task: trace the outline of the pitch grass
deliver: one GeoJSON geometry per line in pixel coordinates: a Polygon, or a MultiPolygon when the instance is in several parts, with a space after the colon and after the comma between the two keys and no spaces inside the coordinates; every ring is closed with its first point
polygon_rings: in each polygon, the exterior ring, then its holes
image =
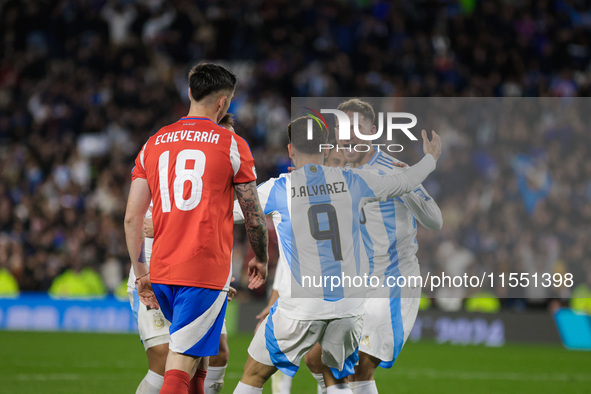
{"type": "MultiPolygon", "coordinates": [[[[376,376],[379,393],[580,393],[591,392],[591,353],[570,351],[558,346],[508,345],[500,348],[442,345],[430,342],[407,343],[394,369],[379,370],[376,376]]],[[[0,393],[133,393],[146,371],[147,365],[143,349],[136,335],[22,332],[0,332],[0,393]]],[[[246,334],[230,337],[231,360],[226,375],[224,393],[231,393],[240,377],[251,337],[246,334]]],[[[303,365],[294,380],[292,393],[315,393],[315,381],[303,365]]],[[[270,393],[270,387],[265,387],[265,393],[270,393]]]]}

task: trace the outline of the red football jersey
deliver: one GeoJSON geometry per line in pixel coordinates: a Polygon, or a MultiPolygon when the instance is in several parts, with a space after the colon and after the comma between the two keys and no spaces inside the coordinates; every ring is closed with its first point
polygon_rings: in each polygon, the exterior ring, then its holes
{"type": "Polygon", "coordinates": [[[207,118],[187,117],[163,128],[150,138],[137,156],[131,179],[139,177],[147,180],[152,195],[153,207],[154,240],[150,268],[152,283],[219,289],[224,289],[230,275],[231,261],[231,251],[233,243],[233,214],[234,184],[246,183],[256,180],[254,161],[249,147],[244,139],[207,118]]]}

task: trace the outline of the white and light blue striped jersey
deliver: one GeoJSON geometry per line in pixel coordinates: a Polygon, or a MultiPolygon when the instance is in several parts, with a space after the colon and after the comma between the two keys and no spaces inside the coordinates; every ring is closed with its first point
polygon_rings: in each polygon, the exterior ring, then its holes
{"type": "MultiPolygon", "coordinates": [[[[381,278],[387,275],[392,276],[420,275],[420,271],[416,254],[419,245],[416,240],[417,228],[417,219],[424,227],[434,230],[439,230],[442,225],[442,217],[440,209],[421,184],[407,194],[380,202],[372,203],[365,206],[362,211],[362,224],[361,231],[364,243],[369,260],[369,272],[381,278]]],[[[406,169],[393,165],[397,160],[380,151],[375,153],[367,164],[359,168],[375,170],[382,175],[386,175],[403,173],[406,169]]],[[[383,295],[379,290],[377,295],[387,297],[400,295],[391,293],[396,288],[384,288],[383,295]]]]}
{"type": "MultiPolygon", "coordinates": [[[[375,171],[342,169],[309,164],[289,174],[283,174],[260,185],[258,191],[261,204],[266,215],[272,215],[280,247],[280,258],[278,263],[285,265],[283,278],[290,280],[280,286],[278,307],[284,309],[293,319],[308,320],[340,318],[362,314],[365,292],[365,284],[346,286],[334,283],[333,278],[342,279],[343,275],[352,277],[363,275],[363,267],[368,266],[361,236],[361,208],[370,202],[381,201],[407,193],[417,187],[435,167],[435,161],[431,155],[427,155],[416,165],[397,175],[378,175],[375,171]]],[[[239,220],[243,217],[239,205],[235,203],[234,215],[239,220]]]]}

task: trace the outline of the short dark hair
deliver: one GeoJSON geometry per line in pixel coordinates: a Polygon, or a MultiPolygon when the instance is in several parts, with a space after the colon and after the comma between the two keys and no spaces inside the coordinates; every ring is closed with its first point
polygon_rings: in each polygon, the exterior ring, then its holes
{"type": "Polygon", "coordinates": [[[328,131],[323,129],[316,120],[309,116],[304,116],[296,119],[289,123],[288,128],[288,135],[290,143],[300,152],[307,154],[320,153],[320,144],[326,144],[328,136],[328,131]],[[308,128],[308,120],[311,120],[312,128],[312,139],[308,140],[307,136],[308,128]]]}
{"type": "Polygon", "coordinates": [[[344,112],[356,112],[361,114],[373,124],[375,119],[375,113],[372,105],[368,103],[357,98],[353,98],[343,102],[338,105],[337,109],[344,112]]]}
{"type": "Polygon", "coordinates": [[[327,144],[329,144],[335,146],[338,144],[335,133],[333,132],[334,133],[329,133],[327,139],[327,144]]]}
{"type": "Polygon", "coordinates": [[[190,71],[188,77],[189,85],[192,98],[196,101],[200,101],[204,98],[215,93],[226,90],[231,92],[234,91],[236,85],[237,79],[236,75],[224,67],[216,64],[203,63],[193,67],[190,71]]]}
{"type": "Polygon", "coordinates": [[[226,128],[230,127],[234,127],[234,121],[233,114],[231,113],[226,113],[219,122],[218,124],[226,128]]]}

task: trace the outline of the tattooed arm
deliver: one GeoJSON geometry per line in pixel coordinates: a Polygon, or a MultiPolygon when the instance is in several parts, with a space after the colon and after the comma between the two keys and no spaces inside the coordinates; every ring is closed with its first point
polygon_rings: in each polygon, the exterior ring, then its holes
{"type": "Polygon", "coordinates": [[[267,275],[268,249],[268,235],[265,216],[260,204],[256,186],[256,182],[252,182],[235,185],[235,193],[243,213],[247,235],[256,257],[248,263],[249,285],[249,289],[255,289],[261,286],[265,282],[267,275]]]}

